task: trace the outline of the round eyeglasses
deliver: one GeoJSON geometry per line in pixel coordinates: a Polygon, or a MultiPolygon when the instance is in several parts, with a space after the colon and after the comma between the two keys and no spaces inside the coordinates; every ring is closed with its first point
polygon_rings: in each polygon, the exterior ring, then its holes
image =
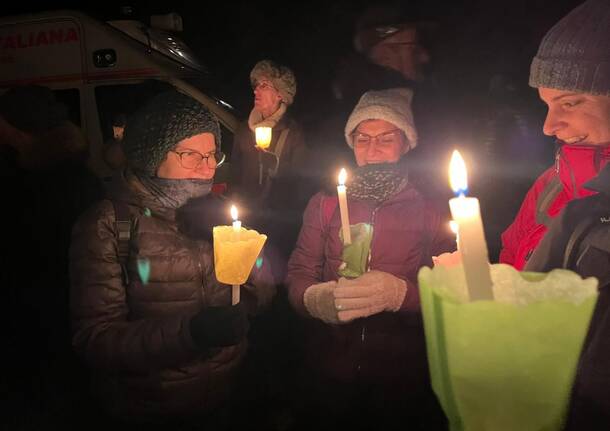
{"type": "Polygon", "coordinates": [[[387,132],[383,133],[373,136],[356,131],[351,136],[353,145],[357,148],[361,148],[368,147],[373,140],[377,146],[383,147],[390,146],[400,141],[403,132],[399,129],[395,129],[387,132]]]}
{"type": "Polygon", "coordinates": [[[223,152],[219,151],[208,153],[204,155],[196,151],[171,151],[178,155],[181,166],[186,169],[192,170],[197,168],[203,160],[205,160],[207,167],[211,169],[216,169],[224,163],[226,156],[223,152]]]}

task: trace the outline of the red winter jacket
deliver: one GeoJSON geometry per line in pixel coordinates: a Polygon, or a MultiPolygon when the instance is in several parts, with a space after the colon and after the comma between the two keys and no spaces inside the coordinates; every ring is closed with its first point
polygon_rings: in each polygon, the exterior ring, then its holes
{"type": "Polygon", "coordinates": [[[313,284],[338,279],[337,271],[341,261],[342,245],[339,238],[341,223],[338,205],[334,205],[333,214],[326,214],[326,200],[335,198],[319,193],[310,200],[303,217],[303,224],[296,247],[289,260],[287,281],[288,295],[293,308],[301,315],[308,318],[305,343],[307,365],[327,376],[346,382],[411,382],[414,391],[427,376],[424,338],[416,279],[418,270],[425,265],[432,266],[431,256],[455,249],[455,240],[447,228],[447,223],[422,197],[411,185],[378,206],[368,201],[347,200],[351,224],[369,223],[374,225],[369,268],[387,272],[407,281],[407,294],[399,312],[384,312],[343,325],[331,325],[310,317],[303,304],[303,296],[306,289],[313,284]]]}
{"type": "Polygon", "coordinates": [[[598,146],[562,145],[557,153],[555,166],[550,168],[539,177],[528,192],[514,221],[502,235],[502,241],[503,247],[500,254],[500,262],[512,265],[518,270],[522,270],[531,255],[546,232],[548,221],[558,215],[563,208],[572,200],[592,195],[594,192],[584,188],[584,183],[596,176],[599,172],[610,160],[610,145],[598,146]]]}

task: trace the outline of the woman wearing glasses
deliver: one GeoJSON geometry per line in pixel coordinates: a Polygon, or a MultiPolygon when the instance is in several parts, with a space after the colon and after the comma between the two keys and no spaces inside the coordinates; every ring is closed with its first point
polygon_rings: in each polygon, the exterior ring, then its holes
{"type": "Polygon", "coordinates": [[[434,419],[442,418],[442,413],[433,414],[428,408],[433,403],[429,386],[416,272],[424,265],[432,266],[432,256],[455,249],[455,239],[451,240],[447,223],[408,180],[405,155],[416,145],[417,137],[410,108],[412,92],[405,87],[365,93],[352,112],[345,127],[346,142],[353,150],[357,166],[347,184],[347,197],[352,237],[351,245],[343,245],[340,213],[336,192],[330,194],[318,193],[310,201],[303,217],[303,224],[296,247],[289,260],[287,282],[289,299],[293,307],[305,320],[305,384],[300,390],[307,396],[303,416],[340,429],[385,429],[400,423],[412,429],[435,429],[434,419]]]}
{"type": "Polygon", "coordinates": [[[74,347],[90,367],[94,369],[93,390],[106,414],[120,421],[205,423],[213,410],[215,419],[224,417],[217,413],[230,393],[232,380],[245,352],[248,323],[247,314],[270,302],[274,288],[269,281],[266,267],[254,268],[251,278],[242,291],[242,302],[231,307],[231,289],[215,280],[213,245],[179,223],[181,211],[210,192],[216,169],[225,160],[220,148],[220,131],[218,121],[200,102],[178,92],[166,92],[155,97],[131,118],[126,128],[123,144],[127,162],[126,170],[114,178],[108,193],[109,198],[99,203],[82,216],[73,231],[71,251],[71,313],[74,347]]]}

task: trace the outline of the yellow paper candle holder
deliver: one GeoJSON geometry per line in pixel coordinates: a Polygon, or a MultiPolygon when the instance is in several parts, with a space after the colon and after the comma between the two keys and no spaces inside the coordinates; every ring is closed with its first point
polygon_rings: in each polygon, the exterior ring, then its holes
{"type": "Polygon", "coordinates": [[[213,230],[215,270],[216,277],[220,282],[231,285],[240,285],[246,282],[255,263],[266,241],[267,236],[259,233],[255,230],[246,229],[242,227],[236,232],[232,226],[215,226],[213,230]]]}

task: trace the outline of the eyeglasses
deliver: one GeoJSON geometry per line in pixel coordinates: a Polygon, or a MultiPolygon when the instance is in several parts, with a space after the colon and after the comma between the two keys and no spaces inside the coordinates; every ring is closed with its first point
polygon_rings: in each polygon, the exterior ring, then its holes
{"type": "Polygon", "coordinates": [[[271,82],[263,80],[264,81],[259,81],[254,83],[253,86],[253,90],[259,89],[260,90],[267,90],[269,89],[277,91],[275,87],[271,82]]]}
{"type": "Polygon", "coordinates": [[[398,129],[394,129],[387,132],[382,133],[375,136],[371,136],[360,132],[355,132],[351,135],[353,144],[355,148],[364,148],[369,146],[374,139],[378,147],[388,147],[396,143],[400,143],[403,134],[402,130],[398,129]]]}
{"type": "Polygon", "coordinates": [[[183,168],[191,170],[196,169],[204,159],[208,168],[212,169],[216,169],[224,163],[226,156],[223,152],[219,151],[208,153],[205,155],[195,151],[171,151],[179,156],[180,163],[183,168]]]}

